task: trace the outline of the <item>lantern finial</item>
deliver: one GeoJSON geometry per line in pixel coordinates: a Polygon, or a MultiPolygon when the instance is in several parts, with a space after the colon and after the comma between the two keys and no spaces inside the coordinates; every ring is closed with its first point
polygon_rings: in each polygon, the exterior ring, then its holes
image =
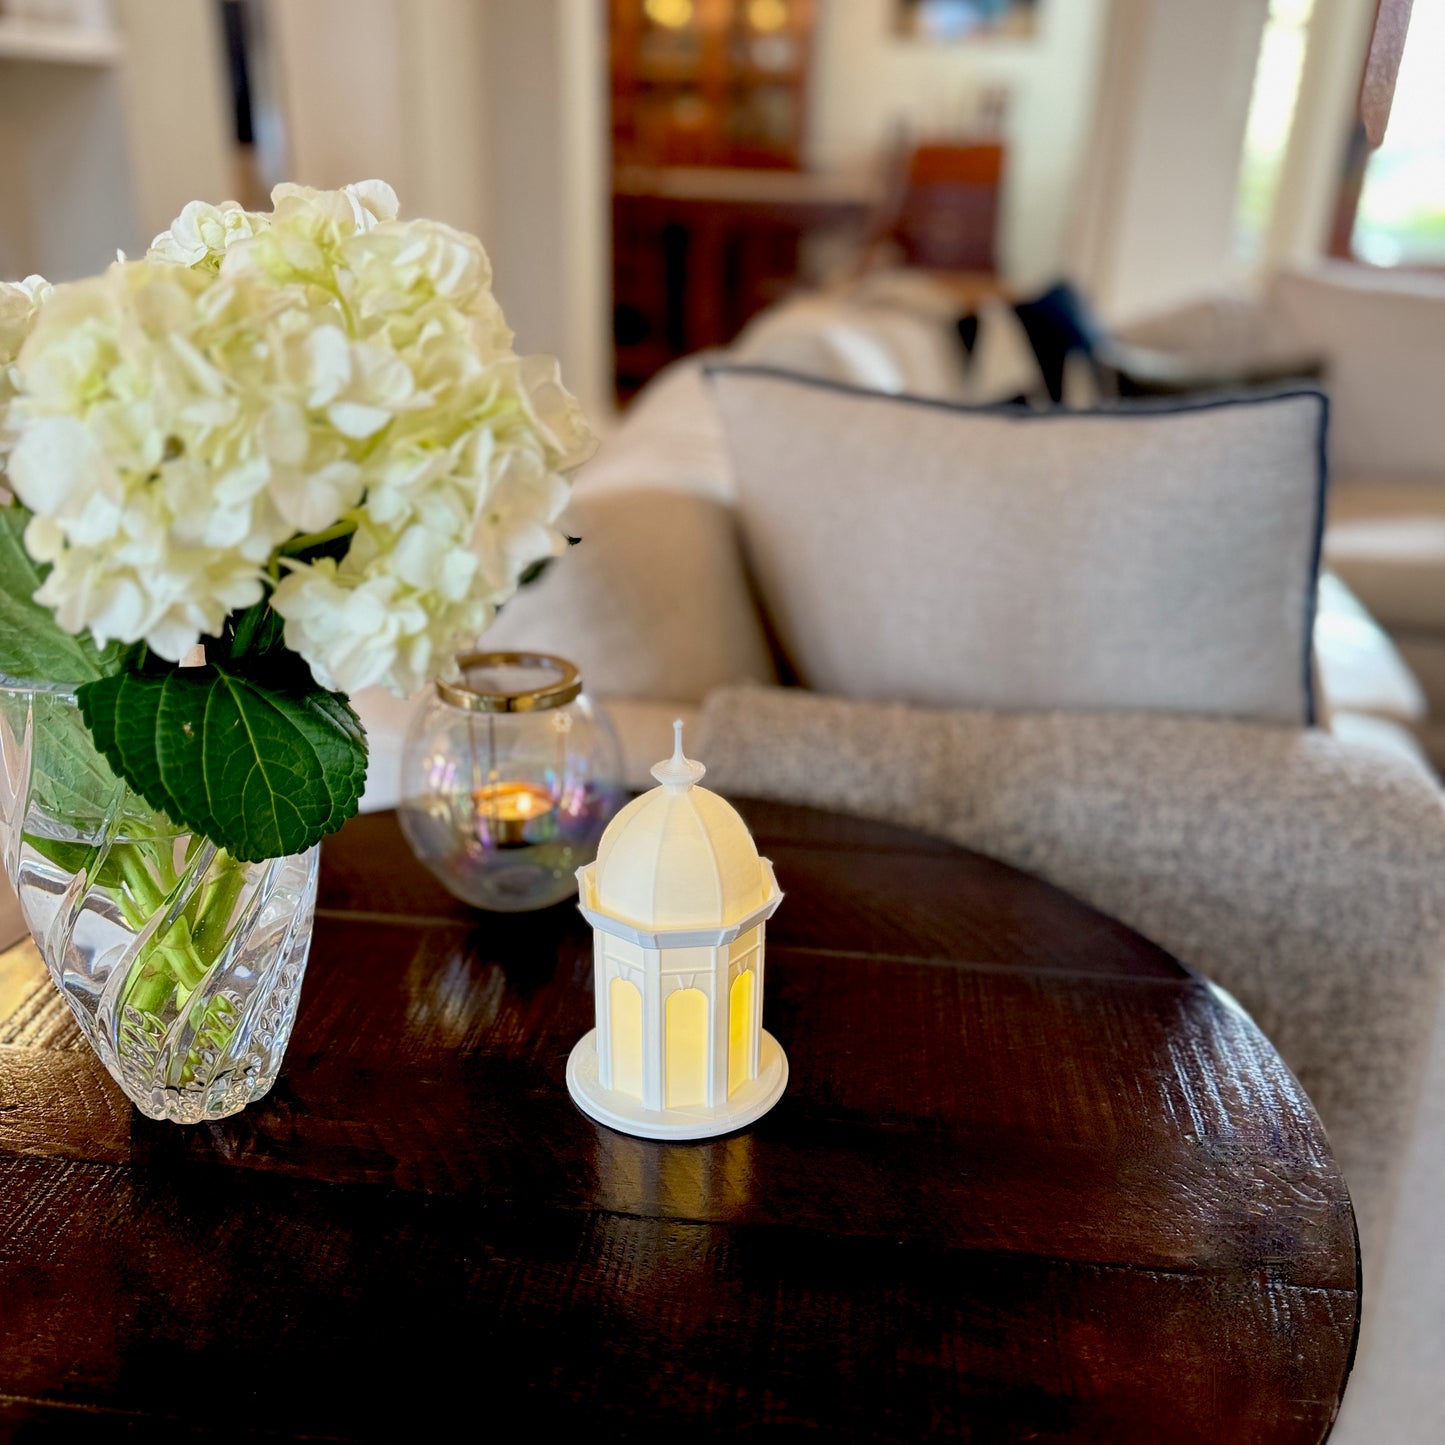
{"type": "Polygon", "coordinates": [[[673,725],[675,742],[672,757],[652,767],[652,776],[670,792],[686,791],[702,779],[706,771],[702,763],[685,757],[682,744],[683,721],[677,718],[673,725]]]}

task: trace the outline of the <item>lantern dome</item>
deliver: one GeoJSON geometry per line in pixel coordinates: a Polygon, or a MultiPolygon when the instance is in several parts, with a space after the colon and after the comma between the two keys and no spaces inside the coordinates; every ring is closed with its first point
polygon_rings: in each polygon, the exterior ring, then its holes
{"type": "Polygon", "coordinates": [[[650,931],[728,928],[754,913],[767,902],[777,886],[741,817],[725,799],[697,785],[705,772],[703,765],[682,755],[681,723],[676,724],[674,755],[651,770],[661,785],[631,802],[611,822],[601,840],[592,873],[591,902],[598,911],[650,931]]]}

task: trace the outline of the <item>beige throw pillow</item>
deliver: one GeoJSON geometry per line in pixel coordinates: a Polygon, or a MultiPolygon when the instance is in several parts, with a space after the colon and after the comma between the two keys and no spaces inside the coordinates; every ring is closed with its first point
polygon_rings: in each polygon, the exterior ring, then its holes
{"type": "Polygon", "coordinates": [[[771,682],[777,674],[744,571],[733,508],[711,498],[675,490],[603,491],[574,499],[562,524],[582,541],[506,605],[479,645],[489,650],[538,650],[564,656],[579,665],[587,690],[598,697],[698,703],[711,688],[739,681],[771,682]]]}
{"type": "Polygon", "coordinates": [[[1294,723],[1313,720],[1310,654],[1322,508],[1325,400],[1315,392],[1084,413],[965,409],[912,398],[880,396],[756,368],[720,368],[712,376],[734,465],[745,540],[777,637],[807,687],[847,697],[1012,709],[1133,710],[1210,714],[1294,723]]]}

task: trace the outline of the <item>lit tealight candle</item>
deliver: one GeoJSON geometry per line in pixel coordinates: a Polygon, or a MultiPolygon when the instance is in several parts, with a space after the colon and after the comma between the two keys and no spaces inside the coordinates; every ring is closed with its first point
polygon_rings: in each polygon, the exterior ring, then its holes
{"type": "Polygon", "coordinates": [[[548,789],[536,784],[520,781],[494,781],[482,785],[472,793],[479,817],[486,825],[495,844],[499,846],[512,846],[526,843],[525,829],[528,824],[554,811],[556,803],[548,789]]]}

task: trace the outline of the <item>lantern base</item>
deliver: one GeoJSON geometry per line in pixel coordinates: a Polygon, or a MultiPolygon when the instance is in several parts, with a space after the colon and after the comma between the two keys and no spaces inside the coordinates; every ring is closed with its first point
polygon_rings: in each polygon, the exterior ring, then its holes
{"type": "Polygon", "coordinates": [[[786,1056],[777,1041],[765,1030],[761,1032],[758,1076],[735,1091],[723,1105],[649,1109],[632,1096],[605,1088],[599,1083],[595,1028],[578,1041],[569,1058],[565,1080],[574,1103],[588,1116],[620,1132],[639,1137],[675,1141],[697,1140],[731,1133],[754,1122],[772,1108],[786,1088],[789,1072],[786,1056]]]}

